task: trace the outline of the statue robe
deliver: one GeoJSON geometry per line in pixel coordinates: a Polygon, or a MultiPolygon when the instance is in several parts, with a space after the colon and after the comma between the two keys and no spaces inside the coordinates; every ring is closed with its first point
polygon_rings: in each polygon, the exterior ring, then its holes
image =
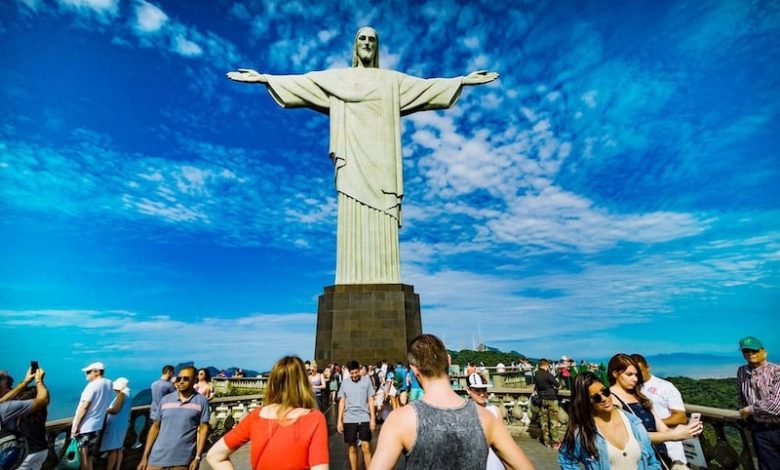
{"type": "Polygon", "coordinates": [[[401,222],[401,203],[403,196],[402,154],[400,116],[419,111],[450,108],[458,98],[462,87],[462,78],[442,79],[421,79],[393,71],[373,68],[352,68],[312,72],[302,75],[275,76],[266,74],[269,92],[278,104],[285,108],[307,107],[330,116],[330,137],[329,152],[335,168],[335,183],[338,194],[338,219],[336,284],[377,284],[400,283],[400,262],[398,232],[401,222]]]}

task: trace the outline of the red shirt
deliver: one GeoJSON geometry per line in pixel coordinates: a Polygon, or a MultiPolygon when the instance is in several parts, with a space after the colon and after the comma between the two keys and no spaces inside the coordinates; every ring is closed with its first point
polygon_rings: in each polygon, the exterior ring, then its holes
{"type": "Polygon", "coordinates": [[[229,448],[235,450],[251,440],[250,464],[254,470],[304,470],[316,465],[329,463],[328,431],[325,417],[320,411],[314,410],[290,423],[282,425],[279,420],[259,417],[261,408],[248,415],[234,428],[224,436],[224,441],[229,448]]]}

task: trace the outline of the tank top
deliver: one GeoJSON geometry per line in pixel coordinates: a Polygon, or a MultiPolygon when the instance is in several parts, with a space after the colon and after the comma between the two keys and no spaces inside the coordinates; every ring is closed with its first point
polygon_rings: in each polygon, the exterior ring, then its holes
{"type": "Polygon", "coordinates": [[[315,388],[313,387],[318,387],[322,385],[321,377],[320,373],[315,376],[309,376],[309,380],[315,394],[318,398],[321,394],[322,390],[319,388],[315,388]]]}
{"type": "MultiPolygon", "coordinates": [[[[619,396],[618,398],[625,412],[633,414],[641,420],[643,425],[648,432],[657,432],[655,417],[652,412],[647,410],[639,403],[625,403],[619,396]]],[[[662,459],[667,463],[671,462],[666,446],[662,443],[651,445],[660,458],[662,459]]]]}
{"type": "Polygon", "coordinates": [[[411,450],[406,456],[406,470],[451,469],[460,469],[469,470],[485,468],[489,449],[479,417],[477,406],[473,401],[465,401],[463,405],[455,408],[437,408],[422,400],[418,400],[411,403],[417,417],[416,438],[411,450]]]}
{"type": "Polygon", "coordinates": [[[637,469],[641,458],[641,450],[638,442],[633,433],[628,419],[624,413],[619,413],[628,434],[628,440],[625,445],[624,449],[619,449],[607,440],[607,447],[609,463],[610,470],[633,470],[637,469]]]}

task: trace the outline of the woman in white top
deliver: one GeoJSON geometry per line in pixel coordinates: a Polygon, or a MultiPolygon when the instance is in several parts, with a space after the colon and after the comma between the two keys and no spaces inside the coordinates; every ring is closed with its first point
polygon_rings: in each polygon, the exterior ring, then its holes
{"type": "Polygon", "coordinates": [[[626,414],[613,405],[610,391],[592,372],[585,372],[576,377],[573,387],[568,425],[559,454],[558,461],[562,470],[578,470],[581,462],[587,470],[653,470],[660,469],[660,465],[651,446],[649,437],[640,419],[632,415],[626,414]]]}

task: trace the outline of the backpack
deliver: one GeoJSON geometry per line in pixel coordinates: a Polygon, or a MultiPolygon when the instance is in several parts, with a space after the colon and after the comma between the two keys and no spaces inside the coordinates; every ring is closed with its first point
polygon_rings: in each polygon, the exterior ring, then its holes
{"type": "Polygon", "coordinates": [[[28,455],[28,448],[26,440],[13,431],[7,430],[3,430],[0,426],[0,470],[14,470],[20,466],[28,455]]]}

